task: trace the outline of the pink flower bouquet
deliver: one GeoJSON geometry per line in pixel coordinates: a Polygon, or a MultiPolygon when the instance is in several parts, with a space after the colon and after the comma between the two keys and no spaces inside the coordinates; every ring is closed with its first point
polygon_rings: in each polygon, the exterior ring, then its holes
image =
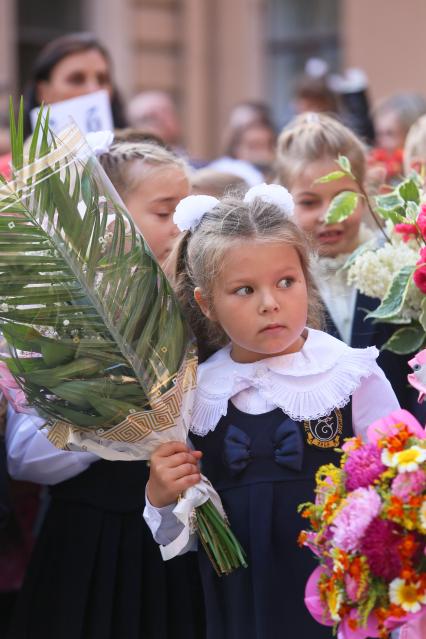
{"type": "Polygon", "coordinates": [[[319,557],[320,564],[307,583],[305,602],[313,617],[322,624],[334,626],[340,639],[365,639],[369,637],[388,637],[391,631],[409,622],[412,627],[419,626],[420,619],[426,610],[426,432],[408,411],[399,410],[371,425],[368,431],[368,441],[364,443],[358,438],[347,440],[343,447],[341,466],[327,465],[320,468],[317,474],[316,502],[300,505],[301,514],[310,521],[311,530],[301,532],[299,542],[308,547],[319,557]]]}

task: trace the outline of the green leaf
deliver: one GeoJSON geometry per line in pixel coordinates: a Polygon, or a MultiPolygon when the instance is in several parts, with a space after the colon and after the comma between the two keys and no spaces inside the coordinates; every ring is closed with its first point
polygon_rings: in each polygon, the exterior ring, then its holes
{"type": "Polygon", "coordinates": [[[419,321],[425,332],[426,332],[426,297],[423,297],[423,299],[421,305],[421,312],[419,317],[419,321]]]}
{"type": "Polygon", "coordinates": [[[11,373],[20,376],[22,373],[31,372],[35,370],[39,370],[46,367],[44,362],[42,358],[20,358],[19,360],[15,360],[12,358],[8,358],[0,357],[1,361],[4,361],[7,365],[11,373]]]}
{"type": "Polygon", "coordinates": [[[29,163],[33,163],[36,157],[37,148],[37,144],[39,139],[39,134],[42,124],[43,113],[44,109],[44,105],[42,104],[39,110],[31,141],[29,153],[29,163]]]}
{"type": "Polygon", "coordinates": [[[315,183],[326,183],[334,181],[346,176],[346,173],[342,171],[334,171],[330,173],[319,178],[315,180],[315,183]]]}
{"type": "Polygon", "coordinates": [[[419,207],[415,202],[411,201],[410,200],[407,204],[405,213],[407,218],[412,222],[416,222],[419,212],[419,207]]]}
{"type": "Polygon", "coordinates": [[[398,192],[401,198],[406,202],[413,202],[419,205],[420,201],[420,192],[419,188],[413,180],[409,179],[401,183],[398,188],[398,192]]]}
{"type": "Polygon", "coordinates": [[[416,267],[414,266],[404,266],[394,277],[385,297],[382,301],[378,308],[367,315],[368,318],[385,319],[391,318],[397,315],[402,309],[411,280],[416,267]]]}
{"type": "Polygon", "coordinates": [[[350,177],[354,178],[352,172],[350,160],[345,156],[339,154],[337,162],[344,172],[350,176],[350,177]]]}
{"type": "Polygon", "coordinates": [[[393,192],[382,195],[375,196],[375,202],[377,206],[381,209],[388,210],[397,210],[402,208],[404,201],[399,195],[398,191],[391,191],[393,192]]]}
{"type": "Polygon", "coordinates": [[[425,331],[422,325],[415,325],[401,328],[395,332],[387,342],[382,346],[381,350],[388,350],[400,355],[407,355],[412,353],[421,349],[425,341],[425,331]]]}
{"type": "Polygon", "coordinates": [[[402,223],[406,221],[405,216],[399,212],[398,213],[398,209],[390,209],[392,210],[383,209],[379,207],[375,207],[375,211],[385,220],[390,220],[393,224],[402,223]]]}
{"type": "Polygon", "coordinates": [[[98,373],[103,368],[99,361],[89,358],[80,358],[66,364],[47,369],[34,371],[27,374],[26,379],[40,386],[44,386],[51,388],[61,383],[65,379],[69,379],[81,377],[89,377],[98,373]]]}
{"type": "Polygon", "coordinates": [[[357,205],[360,194],[352,191],[343,191],[336,196],[332,201],[325,217],[326,224],[332,224],[340,222],[346,219],[354,212],[357,205]]]}
{"type": "Polygon", "coordinates": [[[44,361],[48,367],[52,367],[67,363],[74,359],[76,351],[75,347],[68,346],[64,344],[58,343],[55,339],[48,342],[44,340],[41,344],[41,351],[44,361]]]}

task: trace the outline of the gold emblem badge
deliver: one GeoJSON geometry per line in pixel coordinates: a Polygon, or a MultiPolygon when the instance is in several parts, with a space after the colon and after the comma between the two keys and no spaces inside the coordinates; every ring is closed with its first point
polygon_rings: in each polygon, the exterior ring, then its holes
{"type": "Polygon", "coordinates": [[[341,412],[339,409],[335,409],[332,414],[315,420],[304,420],[304,428],[307,438],[307,444],[321,448],[335,448],[340,446],[340,437],[342,433],[343,420],[341,412]]]}

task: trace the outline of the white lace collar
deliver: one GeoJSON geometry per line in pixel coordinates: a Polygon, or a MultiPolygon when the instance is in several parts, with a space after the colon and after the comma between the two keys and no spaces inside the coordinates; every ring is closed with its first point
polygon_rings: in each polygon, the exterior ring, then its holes
{"type": "Polygon", "coordinates": [[[377,349],[373,347],[362,349],[351,348],[341,341],[321,331],[309,329],[306,341],[302,349],[297,353],[269,358],[250,364],[235,363],[230,356],[230,345],[224,347],[199,366],[196,395],[192,414],[190,431],[203,436],[215,428],[221,417],[227,414],[228,400],[246,388],[254,387],[268,401],[280,408],[296,421],[315,419],[328,415],[336,408],[342,407],[347,404],[352,394],[360,384],[362,378],[369,376],[376,367],[377,349]]]}

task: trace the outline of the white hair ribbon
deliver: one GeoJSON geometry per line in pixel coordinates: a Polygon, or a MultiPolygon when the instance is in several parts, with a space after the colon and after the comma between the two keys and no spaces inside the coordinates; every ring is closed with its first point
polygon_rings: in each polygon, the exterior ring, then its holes
{"type": "Polygon", "coordinates": [[[177,206],[173,218],[174,223],[176,224],[180,231],[185,231],[189,230],[194,231],[199,224],[204,215],[211,210],[219,203],[218,199],[212,196],[204,195],[191,195],[182,199],[177,206]]]}
{"type": "Polygon", "coordinates": [[[90,132],[86,134],[86,141],[95,155],[98,156],[108,151],[113,142],[114,136],[113,132],[106,130],[102,130],[104,131],[90,132]]]}
{"type": "MultiPolygon", "coordinates": [[[[200,223],[203,216],[214,208],[220,201],[213,196],[203,195],[190,195],[180,201],[176,208],[173,219],[180,231],[195,230],[200,223]]],[[[264,201],[279,207],[285,215],[289,216],[293,215],[294,209],[294,202],[292,197],[288,190],[282,186],[275,184],[263,184],[255,186],[248,190],[244,198],[244,202],[251,203],[255,198],[259,198],[264,201]]]]}
{"type": "Polygon", "coordinates": [[[255,198],[259,198],[264,201],[279,207],[285,215],[292,216],[294,212],[294,201],[292,196],[286,188],[277,184],[270,184],[268,185],[264,183],[253,187],[248,190],[244,198],[244,202],[251,203],[255,198]]]}

